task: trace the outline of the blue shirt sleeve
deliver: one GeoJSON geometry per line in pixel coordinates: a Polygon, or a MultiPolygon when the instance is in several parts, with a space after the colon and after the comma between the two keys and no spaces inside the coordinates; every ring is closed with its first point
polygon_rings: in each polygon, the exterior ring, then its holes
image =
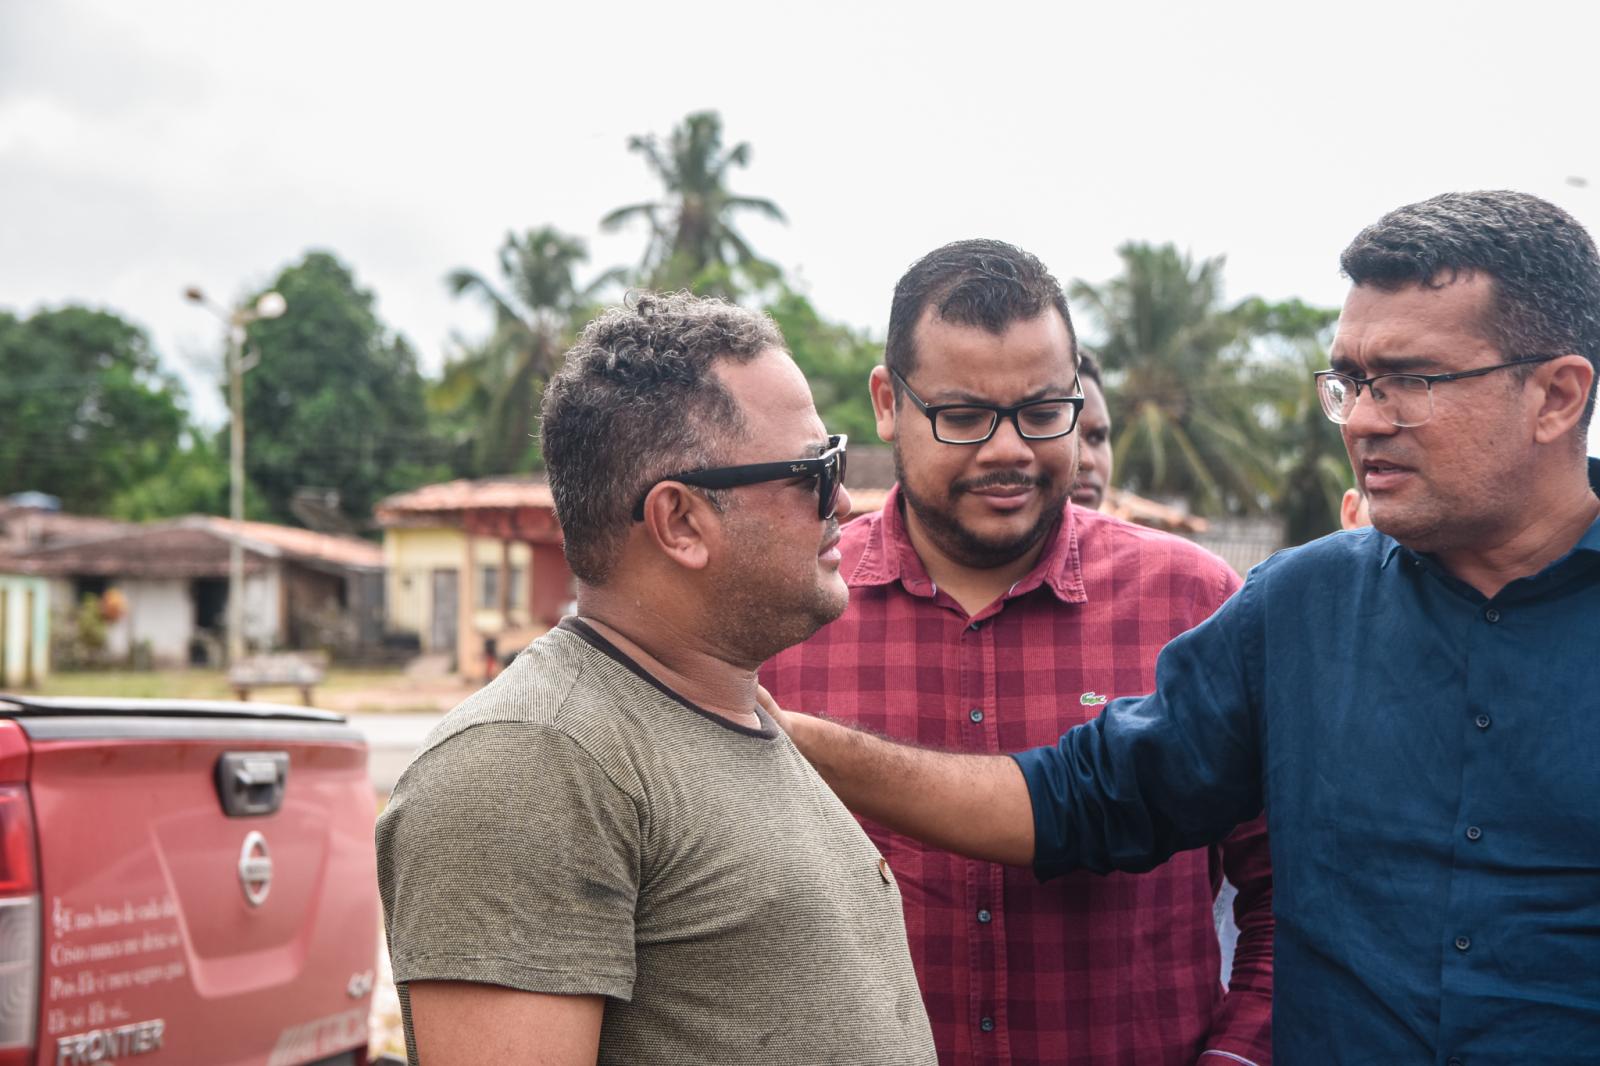
{"type": "Polygon", "coordinates": [[[1042,880],[1074,870],[1142,872],[1159,864],[1176,852],[1214,843],[1262,811],[1263,736],[1260,723],[1261,661],[1257,573],[1206,622],[1169,643],[1158,658],[1154,694],[1111,701],[1100,716],[1065,733],[1055,745],[1014,754],[1029,788],[1035,826],[1034,872],[1042,880]]]}

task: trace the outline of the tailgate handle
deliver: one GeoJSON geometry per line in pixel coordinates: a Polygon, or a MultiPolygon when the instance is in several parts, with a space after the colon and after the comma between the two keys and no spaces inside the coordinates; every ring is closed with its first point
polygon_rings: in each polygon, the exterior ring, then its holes
{"type": "Polygon", "coordinates": [[[287,752],[251,751],[221,754],[216,765],[216,787],[224,812],[230,817],[252,817],[275,813],[281,806],[285,789],[289,760],[287,752]]]}

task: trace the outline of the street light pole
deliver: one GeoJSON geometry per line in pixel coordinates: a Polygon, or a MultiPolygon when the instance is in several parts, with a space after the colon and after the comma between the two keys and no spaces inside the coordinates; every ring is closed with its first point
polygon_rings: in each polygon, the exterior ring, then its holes
{"type": "Polygon", "coordinates": [[[224,321],[227,327],[226,366],[229,382],[230,426],[230,516],[235,526],[230,542],[227,642],[227,658],[230,666],[238,663],[244,656],[244,613],[243,550],[238,524],[244,519],[244,443],[243,376],[255,363],[246,364],[244,352],[247,326],[254,321],[279,317],[286,309],[286,300],[276,292],[267,292],[252,305],[226,310],[209,301],[198,287],[192,286],[185,291],[186,298],[207,308],[224,321]]]}
{"type": "Polygon", "coordinates": [[[230,518],[236,524],[230,542],[227,641],[227,662],[231,668],[242,661],[244,655],[243,550],[238,525],[244,518],[244,465],[243,348],[244,326],[230,322],[226,359],[229,381],[230,411],[230,518]]]}

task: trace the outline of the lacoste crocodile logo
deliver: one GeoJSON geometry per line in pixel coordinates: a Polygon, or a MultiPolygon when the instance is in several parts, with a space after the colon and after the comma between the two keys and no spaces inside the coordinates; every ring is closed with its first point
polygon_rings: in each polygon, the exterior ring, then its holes
{"type": "Polygon", "coordinates": [[[1105,695],[1096,693],[1092,691],[1083,693],[1080,697],[1080,705],[1085,706],[1097,706],[1105,704],[1109,698],[1105,695]]]}

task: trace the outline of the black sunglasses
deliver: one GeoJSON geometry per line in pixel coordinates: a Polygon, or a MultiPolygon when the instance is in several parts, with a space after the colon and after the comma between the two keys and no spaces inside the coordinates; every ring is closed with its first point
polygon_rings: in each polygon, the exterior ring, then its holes
{"type": "Polygon", "coordinates": [[[838,434],[829,436],[826,450],[816,457],[792,460],[703,469],[674,474],[655,481],[640,494],[633,511],[633,521],[643,521],[646,497],[655,486],[669,480],[710,489],[723,489],[774,481],[813,477],[817,479],[818,493],[818,516],[822,521],[832,518],[836,511],[839,489],[843,483],[846,466],[847,434],[838,434]]]}

